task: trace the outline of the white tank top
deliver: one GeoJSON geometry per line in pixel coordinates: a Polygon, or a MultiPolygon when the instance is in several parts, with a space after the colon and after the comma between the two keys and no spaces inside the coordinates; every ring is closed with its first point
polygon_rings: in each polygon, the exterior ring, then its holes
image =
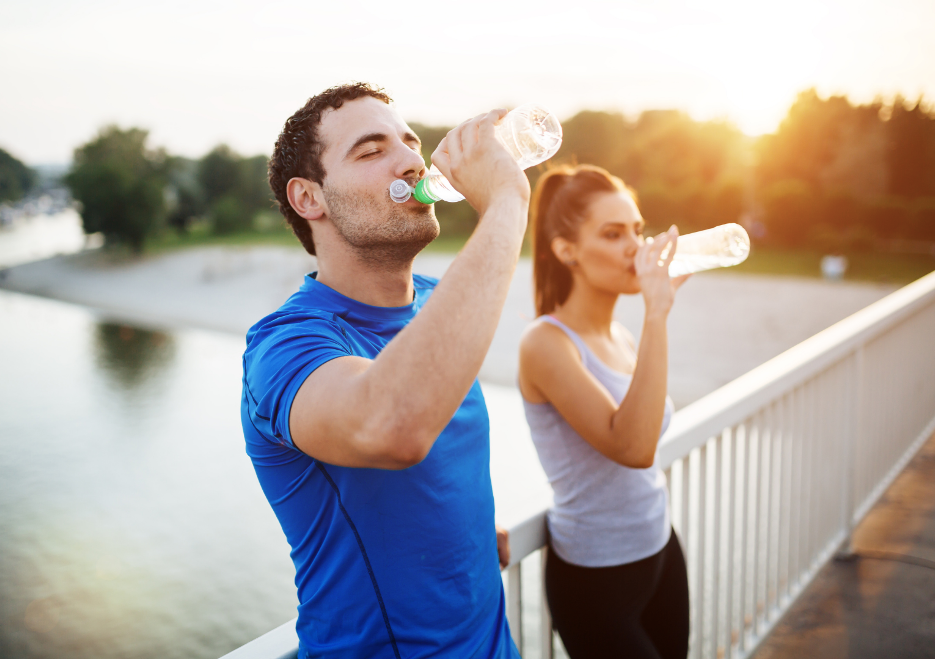
{"type": "MultiPolygon", "coordinates": [[[[634,469],[619,465],[596,450],[573,429],[550,403],[534,404],[524,400],[525,413],[539,458],[554,492],[554,505],[547,516],[552,547],[564,561],[584,567],[604,567],[635,562],[658,553],[669,541],[671,529],[665,476],[655,463],[647,469],[634,469]]],[[[562,329],[576,345],[584,365],[607,390],[619,406],[629,388],[632,376],[614,370],[599,360],[575,332],[553,317],[545,314],[541,319],[562,329]]],[[[662,434],[667,429],[674,409],[671,399],[666,397],[662,434]]]]}

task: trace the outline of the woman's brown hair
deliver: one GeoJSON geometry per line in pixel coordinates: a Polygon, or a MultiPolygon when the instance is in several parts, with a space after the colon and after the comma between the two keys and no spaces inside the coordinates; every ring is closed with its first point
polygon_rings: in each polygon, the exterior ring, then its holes
{"type": "Polygon", "coordinates": [[[539,179],[531,200],[530,209],[532,228],[532,236],[534,287],[537,316],[547,314],[566,301],[572,289],[572,274],[568,267],[558,259],[552,250],[552,241],[557,237],[562,237],[570,241],[576,241],[579,227],[585,219],[586,209],[596,194],[626,191],[633,194],[618,177],[612,175],[602,168],[591,165],[565,166],[553,167],[539,179]]]}

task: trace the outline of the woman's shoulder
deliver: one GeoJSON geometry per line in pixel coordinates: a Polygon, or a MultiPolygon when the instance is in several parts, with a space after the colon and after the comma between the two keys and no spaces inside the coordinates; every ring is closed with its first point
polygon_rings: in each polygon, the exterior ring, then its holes
{"type": "Polygon", "coordinates": [[[559,327],[551,322],[544,315],[538,317],[529,324],[522,333],[520,341],[520,350],[537,352],[541,350],[549,350],[561,345],[573,345],[571,338],[559,327]]]}
{"type": "Polygon", "coordinates": [[[561,328],[544,319],[540,316],[525,329],[520,341],[518,383],[524,399],[531,403],[540,403],[548,401],[541,392],[541,388],[572,368],[580,368],[581,355],[571,339],[561,328]]]}
{"type": "Polygon", "coordinates": [[[540,316],[526,327],[520,339],[520,366],[522,370],[550,365],[570,360],[581,363],[581,353],[570,336],[564,330],[540,316]]]}

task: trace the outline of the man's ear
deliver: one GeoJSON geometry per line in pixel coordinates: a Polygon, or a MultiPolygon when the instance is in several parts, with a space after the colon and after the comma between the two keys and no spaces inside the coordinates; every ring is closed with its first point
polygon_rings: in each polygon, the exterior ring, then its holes
{"type": "Polygon", "coordinates": [[[550,246],[553,253],[559,261],[569,267],[577,265],[576,254],[576,246],[571,242],[561,236],[557,236],[552,241],[550,246]]]}
{"type": "Polygon", "coordinates": [[[293,177],[287,184],[287,196],[290,204],[298,215],[310,221],[317,220],[326,215],[327,211],[321,187],[318,183],[299,177],[293,177]]]}

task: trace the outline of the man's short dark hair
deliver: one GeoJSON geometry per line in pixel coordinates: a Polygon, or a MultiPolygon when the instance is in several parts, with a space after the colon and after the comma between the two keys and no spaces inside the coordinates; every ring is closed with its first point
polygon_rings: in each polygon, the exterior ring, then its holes
{"type": "Polygon", "coordinates": [[[318,133],[322,115],[328,109],[339,109],[345,102],[369,96],[389,104],[393,100],[381,89],[363,81],[332,87],[309,99],[306,104],[287,120],[276,142],[268,166],[269,183],[277,201],[280,211],[307,252],[315,255],[315,247],[309,222],[297,214],[290,204],[287,195],[287,185],[290,179],[297,177],[308,179],[322,185],[326,174],[321,161],[324,146],[318,133]]]}

